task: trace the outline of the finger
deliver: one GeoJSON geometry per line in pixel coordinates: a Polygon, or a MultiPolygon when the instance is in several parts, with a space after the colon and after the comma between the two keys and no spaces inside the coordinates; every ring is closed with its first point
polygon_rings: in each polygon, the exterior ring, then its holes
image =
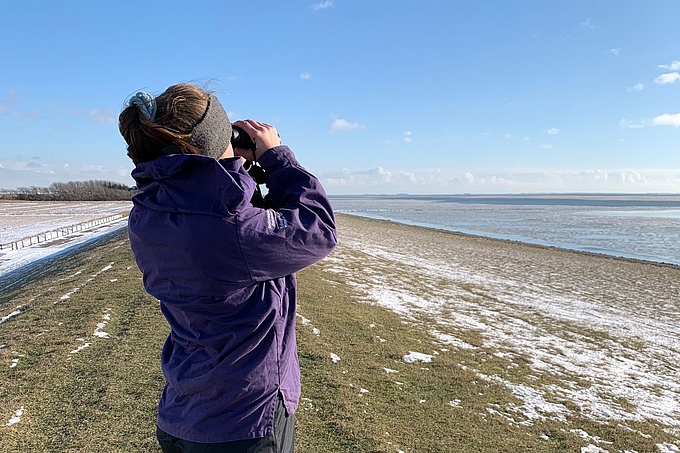
{"type": "Polygon", "coordinates": [[[257,132],[258,129],[257,129],[253,123],[253,120],[240,120],[233,123],[233,124],[240,127],[250,136],[257,132]]]}

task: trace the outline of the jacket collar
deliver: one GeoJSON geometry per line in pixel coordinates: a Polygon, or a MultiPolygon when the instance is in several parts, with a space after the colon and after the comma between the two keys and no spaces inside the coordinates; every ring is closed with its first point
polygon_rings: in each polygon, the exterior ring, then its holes
{"type": "Polygon", "coordinates": [[[161,211],[221,215],[233,215],[248,205],[255,189],[255,183],[242,166],[240,158],[229,158],[220,161],[203,155],[176,154],[159,157],[152,161],[138,164],[131,174],[142,192],[133,198],[134,204],[161,211]]]}

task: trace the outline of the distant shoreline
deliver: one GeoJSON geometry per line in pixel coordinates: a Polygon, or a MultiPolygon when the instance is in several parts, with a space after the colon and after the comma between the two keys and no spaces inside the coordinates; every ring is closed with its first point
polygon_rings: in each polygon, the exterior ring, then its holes
{"type": "Polygon", "coordinates": [[[358,213],[336,212],[335,214],[341,216],[354,217],[387,224],[397,224],[414,228],[419,228],[446,233],[459,236],[487,240],[537,248],[547,250],[572,253],[589,256],[620,260],[628,262],[680,269],[680,265],[661,261],[656,261],[651,258],[647,259],[637,257],[620,255],[606,253],[573,248],[562,247],[555,245],[547,245],[506,238],[489,236],[464,232],[453,229],[449,229],[443,226],[439,226],[389,219],[358,213]]]}
{"type": "Polygon", "coordinates": [[[661,193],[637,194],[621,193],[524,193],[522,194],[389,194],[374,195],[370,194],[356,195],[332,195],[328,197],[332,200],[362,199],[393,200],[410,200],[457,203],[462,204],[488,204],[511,205],[556,205],[606,207],[639,207],[680,208],[680,194],[670,193],[665,194],[661,193]]]}

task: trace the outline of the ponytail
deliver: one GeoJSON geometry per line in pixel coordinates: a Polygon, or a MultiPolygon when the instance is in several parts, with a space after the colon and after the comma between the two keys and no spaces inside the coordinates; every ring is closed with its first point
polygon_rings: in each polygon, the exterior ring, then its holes
{"type": "Polygon", "coordinates": [[[146,93],[138,93],[130,99],[128,106],[122,111],[119,117],[119,129],[128,146],[127,153],[135,165],[144,162],[153,160],[161,155],[173,153],[201,154],[200,150],[189,143],[194,127],[198,124],[205,113],[208,106],[208,93],[195,85],[187,84],[179,84],[170,87],[155,99],[146,93]]]}

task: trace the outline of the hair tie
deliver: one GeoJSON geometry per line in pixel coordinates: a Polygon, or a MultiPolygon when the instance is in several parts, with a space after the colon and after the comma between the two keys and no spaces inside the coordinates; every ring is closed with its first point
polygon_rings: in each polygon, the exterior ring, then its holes
{"type": "Polygon", "coordinates": [[[157,108],[157,104],[155,98],[149,94],[144,92],[137,92],[129,101],[130,106],[134,105],[138,106],[139,109],[146,119],[153,122],[155,119],[157,108]]]}

